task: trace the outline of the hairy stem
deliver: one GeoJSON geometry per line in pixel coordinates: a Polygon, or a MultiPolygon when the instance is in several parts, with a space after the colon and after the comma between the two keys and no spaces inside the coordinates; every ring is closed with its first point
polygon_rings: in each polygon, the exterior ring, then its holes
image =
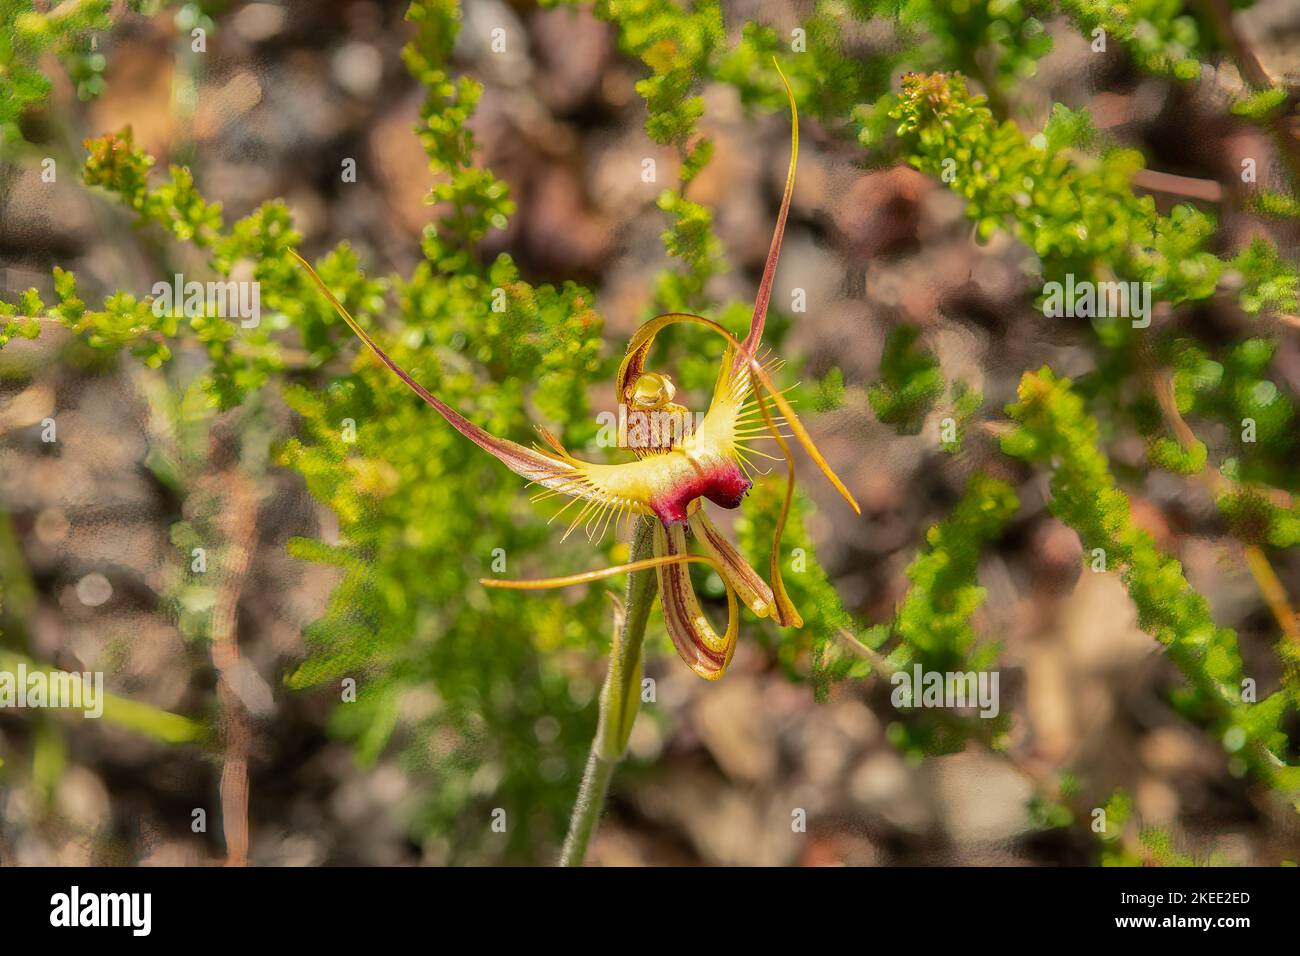
{"type": "MultiPolygon", "coordinates": [[[[616,612],[609,668],[601,694],[598,724],[559,861],[559,866],[576,867],[583,864],[588,846],[598,824],[614,770],[624,755],[639,703],[642,651],[645,627],[658,587],[657,572],[651,568],[630,574],[624,606],[616,612]]],[[[643,517],[637,525],[632,542],[630,561],[634,562],[650,557],[654,518],[643,517]]]]}

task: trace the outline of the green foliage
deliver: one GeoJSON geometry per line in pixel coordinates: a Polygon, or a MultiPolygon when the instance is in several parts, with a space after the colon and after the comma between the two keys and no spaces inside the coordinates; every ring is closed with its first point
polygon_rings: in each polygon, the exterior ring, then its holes
{"type": "MultiPolygon", "coordinates": [[[[916,665],[931,673],[978,673],[994,670],[1001,647],[995,642],[978,643],[972,620],[986,598],[986,590],[977,584],[978,559],[986,546],[1000,536],[1003,528],[1019,507],[1019,500],[1009,484],[976,472],[948,517],[928,530],[925,547],[906,569],[910,586],[899,607],[891,629],[899,640],[886,659],[888,672],[909,671],[916,665]]],[[[951,715],[922,710],[889,727],[890,742],[917,761],[925,755],[958,752],[969,736],[991,733],[995,736],[1004,730],[1010,715],[1004,710],[996,718],[975,720],[978,727],[952,720],[951,715]]]]}
{"type": "MultiPolygon", "coordinates": [[[[211,277],[222,283],[238,280],[258,283],[261,315],[256,327],[242,328],[239,320],[218,313],[218,302],[205,300],[196,308],[155,308],[154,300],[121,290],[106,296],[100,309],[91,309],[78,295],[74,275],[56,268],[53,281],[58,303],[47,308],[36,290],[28,290],[17,304],[0,304],[0,315],[53,319],[75,332],[92,348],[109,350],[127,347],[151,368],[170,361],[175,343],[199,343],[212,363],[203,384],[214,408],[233,408],[290,364],[277,332],[296,327],[307,352],[300,364],[313,369],[334,356],[332,310],[312,290],[288,251],[300,242],[283,202],[269,202],[227,228],[223,222],[219,203],[207,203],[198,192],[189,169],[173,166],[166,181],[152,187],[148,181],[153,159],[134,145],[130,129],[86,141],[89,153],[83,171],[84,183],[107,192],[136,214],[139,226],[152,225],[207,252],[211,277]]],[[[343,244],[318,262],[318,271],[351,309],[364,316],[381,305],[384,283],[362,279],[352,250],[343,244]]],[[[32,335],[40,324],[12,318],[0,328],[0,345],[15,333],[32,335]]],[[[171,286],[170,275],[161,284],[171,286]]]]}
{"type": "MultiPolygon", "coordinates": [[[[609,634],[608,610],[595,588],[575,604],[572,595],[485,591],[466,582],[496,574],[493,558],[502,557],[509,577],[565,573],[601,564],[581,538],[564,550],[520,481],[437,418],[388,371],[363,352],[350,373],[323,390],[291,387],[285,395],[302,418],[304,436],[286,443],[282,461],[305,477],[310,492],[339,515],[339,544],[297,540],[293,553],[343,569],[326,615],[307,631],[313,654],[291,677],[291,686],[330,685],[350,675],[362,682],[358,701],[335,710],[335,728],[356,742],[359,758],[371,762],[394,745],[409,773],[429,786],[414,827],[417,833],[460,834],[461,843],[429,847],[450,859],[532,858],[557,836],[573,794],[593,727],[590,704],[597,688],[599,653],[609,634]],[[510,813],[509,837],[495,848],[486,842],[488,815],[498,805],[510,813]],[[484,827],[455,825],[481,813],[484,827]]],[[[459,21],[454,3],[414,3],[407,16],[420,25],[404,59],[429,89],[420,133],[434,171],[446,176],[437,198],[463,197],[466,202],[425,237],[427,259],[409,278],[393,281],[398,307],[377,335],[391,355],[418,380],[496,434],[530,441],[529,404],[577,450],[594,437],[597,428],[587,405],[586,383],[599,368],[600,324],[590,292],[572,284],[533,287],[523,281],[508,256],[480,268],[474,246],[509,210],[491,173],[473,168],[473,142],[466,127],[478,86],[443,73],[459,21]]]]}
{"type": "Polygon", "coordinates": [[[1264,311],[1293,312],[1300,306],[1297,297],[1300,286],[1300,273],[1295,264],[1283,260],[1275,246],[1263,239],[1256,239],[1232,261],[1232,266],[1242,275],[1243,283],[1240,299],[1243,309],[1254,316],[1264,311]]]}
{"type": "Polygon", "coordinates": [[[1254,705],[1242,701],[1243,668],[1234,631],[1215,625],[1205,599],[1189,585],[1178,562],[1160,551],[1149,533],[1133,524],[1128,497],[1116,486],[1099,441],[1098,426],[1067,379],[1059,379],[1046,367],[1037,373],[1026,373],[1018,390],[1019,400],[1006,411],[1021,426],[1002,440],[1003,449],[1008,455],[1046,464],[1051,471],[1051,512],[1078,533],[1086,551],[1103,550],[1108,568],[1118,570],[1137,609],[1139,625],[1161,643],[1189,683],[1175,701],[1185,714],[1211,723],[1227,751],[1243,767],[1250,766],[1272,785],[1291,791],[1300,789],[1300,770],[1282,764],[1281,707],[1266,700],[1254,705]]]}
{"type": "MultiPolygon", "coordinates": [[[[859,626],[842,604],[829,575],[816,559],[816,550],[804,522],[811,506],[803,492],[798,492],[792,505],[791,517],[783,535],[781,561],[783,579],[790,597],[806,621],[803,629],[796,631],[766,627],[760,632],[787,674],[800,681],[808,674],[819,702],[827,699],[832,682],[868,676],[872,670],[868,662],[844,652],[839,632],[859,633],[859,626]]],[[[785,492],[784,479],[774,476],[758,481],[751,490],[747,506],[737,517],[736,527],[740,549],[755,568],[767,567],[775,524],[785,492]]],[[[886,635],[869,633],[860,635],[872,647],[886,635]]]]}
{"type": "Polygon", "coordinates": [[[695,91],[699,80],[707,74],[711,56],[724,39],[721,7],[713,0],[690,0],[681,4],[668,0],[600,0],[593,6],[597,17],[618,23],[620,49],[649,66],[652,74],[636,83],[637,91],[647,103],[646,131],[652,140],[665,145],[684,143],[692,135],[703,110],[703,101],[695,91]]]}
{"type": "Polygon", "coordinates": [[[1109,867],[1154,865],[1164,867],[1223,866],[1225,861],[1212,857],[1202,861],[1176,848],[1174,836],[1168,828],[1141,824],[1137,818],[1131,796],[1123,790],[1116,790],[1103,806],[1105,827],[1101,835],[1099,863],[1109,867]]]}
{"type": "Polygon", "coordinates": [[[981,670],[996,658],[995,644],[976,648],[971,616],[984,602],[987,592],[976,584],[977,565],[983,547],[1000,536],[1003,527],[1019,507],[1018,497],[1007,483],[976,472],[947,519],[927,531],[925,548],[909,567],[906,574],[912,585],[898,611],[894,627],[902,643],[890,656],[890,664],[901,668],[919,662],[928,670],[949,671],[981,670]]]}
{"type": "Polygon", "coordinates": [[[1185,80],[1195,79],[1200,73],[1200,63],[1196,56],[1200,38],[1200,30],[1196,19],[1185,11],[1187,7],[1183,0],[1125,0],[1119,3],[1108,0],[1060,0],[1059,7],[1076,22],[1084,33],[1094,39],[1097,28],[1103,30],[1108,38],[1114,38],[1123,44],[1133,59],[1142,69],[1155,73],[1168,73],[1185,80]]]}
{"type": "Polygon", "coordinates": [[[425,232],[424,254],[439,268],[452,273],[472,266],[472,247],[492,229],[502,229],[515,208],[506,184],[474,164],[475,139],[466,122],[473,114],[483,87],[467,75],[453,80],[446,68],[462,18],[457,0],[436,0],[411,4],[405,18],[417,25],[414,39],[403,48],[403,57],[408,69],[427,91],[420,112],[422,122],[416,129],[434,174],[446,176],[432,186],[426,202],[447,204],[451,210],[425,232]]]}
{"type": "MultiPolygon", "coordinates": [[[[504,806],[514,821],[507,854],[525,856],[555,836],[572,793],[592,727],[588,704],[596,687],[598,650],[607,638],[607,612],[595,589],[575,606],[570,596],[485,591],[466,582],[494,574],[493,558],[500,553],[511,577],[576,571],[600,562],[580,538],[563,551],[520,481],[439,420],[383,367],[363,356],[354,371],[324,391],[294,388],[286,396],[303,420],[306,435],[286,445],[283,461],[305,477],[310,492],[340,516],[339,545],[299,542],[294,552],[344,569],[327,614],[307,631],[313,654],[290,679],[296,688],[354,676],[362,682],[358,702],[335,711],[335,727],[357,742],[361,758],[374,761],[390,741],[400,745],[404,765],[429,787],[418,830],[481,834],[492,806],[504,806]],[[483,828],[453,826],[468,813],[482,813],[483,828]],[[488,795],[473,783],[486,775],[499,781],[488,795]],[[354,442],[345,429],[348,418],[357,423],[354,442]]],[[[559,290],[522,284],[504,257],[485,275],[439,273],[426,263],[398,287],[397,326],[378,332],[396,360],[427,386],[497,433],[528,441],[526,399],[569,422],[589,421],[581,382],[594,368],[600,321],[589,308],[590,294],[570,284],[559,290]],[[510,290],[511,311],[492,313],[490,289],[496,282],[510,290]]],[[[470,844],[443,848],[456,859],[487,851],[470,844]]],[[[585,425],[567,436],[581,439],[585,425]]]]}
{"type": "Polygon", "coordinates": [[[1233,105],[1232,114],[1261,123],[1276,116],[1289,96],[1283,87],[1255,91],[1233,105]]]}
{"type": "MultiPolygon", "coordinates": [[[[1177,206],[1169,216],[1158,215],[1152,197],[1132,194],[1131,176],[1143,166],[1140,152],[1113,148],[1088,165],[1077,163],[1068,151],[1081,133],[1076,115],[1059,110],[1042,133],[1031,140],[1010,121],[998,125],[980,97],[971,97],[961,76],[912,76],[905,78],[902,92],[891,112],[908,161],[919,170],[941,176],[949,169],[953,188],[967,199],[967,215],[976,222],[977,234],[983,239],[1007,227],[1040,258],[1045,281],[1061,281],[1067,274],[1099,280],[1151,282],[1153,300],[1175,305],[1212,296],[1225,265],[1207,249],[1215,224],[1208,215],[1187,204],[1177,206]]],[[[1100,332],[1112,339],[1123,339],[1125,324],[1113,321],[1100,332]]]]}
{"type": "Polygon", "coordinates": [[[636,83],[636,90],[647,103],[646,133],[653,142],[675,148],[681,161],[678,185],[661,191],[656,204],[669,216],[670,225],[662,237],[667,253],[682,260],[685,270],[665,270],[656,277],[655,312],[696,311],[706,306],[705,285],[724,268],[721,244],[714,233],[712,211],[686,198],[684,190],[713,155],[713,143],[695,132],[703,110],[703,101],[697,92],[702,79],[711,73],[713,57],[725,40],[721,9],[714,0],[696,0],[683,4],[668,0],[600,0],[592,7],[597,17],[617,24],[620,50],[640,60],[651,72],[636,83]]]}
{"type": "Polygon", "coordinates": [[[75,79],[79,95],[87,99],[102,90],[103,55],[90,49],[88,33],[108,27],[111,0],[84,0],[80,2],[57,4],[52,9],[38,10],[32,0],[0,0],[0,22],[6,25],[0,35],[0,145],[20,139],[19,121],[27,110],[42,103],[49,93],[52,84],[40,70],[39,60],[47,53],[57,56],[68,65],[75,79]]]}
{"type": "MultiPolygon", "coordinates": [[[[1260,190],[1247,198],[1247,208],[1252,212],[1262,216],[1281,219],[1300,219],[1300,200],[1284,194],[1268,190],[1260,190]]],[[[1271,245],[1259,239],[1251,245],[1262,247],[1262,251],[1276,253],[1271,245]]],[[[1294,293],[1294,281],[1291,289],[1294,293]]]]}
{"type": "Polygon", "coordinates": [[[1217,502],[1220,513],[1228,523],[1235,537],[1247,543],[1283,549],[1300,546],[1300,506],[1281,507],[1271,502],[1256,490],[1246,488],[1233,490],[1220,496],[1217,502]]]}
{"type": "MultiPolygon", "coordinates": [[[[284,203],[271,202],[230,225],[181,164],[160,175],[126,130],[88,140],[83,180],[132,212],[141,228],[201,251],[212,278],[258,281],[264,316],[254,329],[215,314],[159,311],[144,290],[114,290],[88,307],[71,272],[54,270],[51,298],[31,288],[0,308],[0,346],[57,322],[104,354],[123,349],[170,376],[172,353],[197,344],[209,362],[196,386],[183,391],[193,422],[237,405],[254,415],[263,388],[274,386],[301,419],[276,454],[339,519],[330,540],[294,539],[291,554],[338,570],[326,615],[307,630],[311,653],[288,683],[333,695],[348,676],[360,682],[357,701],[334,708],[333,726],[368,764],[392,753],[426,787],[412,827],[432,860],[535,859],[554,844],[581,771],[610,617],[598,589],[545,596],[467,585],[479,577],[557,575],[627,558],[624,544],[562,547],[520,482],[441,421],[364,351],[345,366],[353,340],[287,253],[301,242],[284,203]],[[489,843],[488,812],[499,805],[511,815],[506,837],[489,843]]],[[[783,111],[786,98],[770,60],[779,59],[802,111],[832,130],[846,120],[877,159],[891,148],[962,195],[980,240],[1006,230],[1032,250],[1041,279],[1151,282],[1155,302],[1170,310],[1230,292],[1249,316],[1297,311],[1297,268],[1268,240],[1224,253],[1213,216],[1187,203],[1161,215],[1153,198],[1133,193],[1142,155],[1107,145],[1084,112],[1058,107],[1036,135],[1009,120],[1018,79],[1032,75],[1051,43],[1040,19],[1063,11],[1087,34],[1100,27],[1144,69],[1183,78],[1199,73],[1205,34],[1182,1],[814,0],[793,34],[753,21],[731,31],[717,0],[596,0],[594,14],[616,26],[620,50],[641,63],[648,139],[677,152],[679,179],[659,194],[665,252],[678,262],[655,276],[654,310],[711,311],[733,330],[748,320],[748,302],[712,303],[707,286],[727,267],[710,210],[685,195],[714,152],[699,130],[704,83],[729,83],[746,106],[783,111]],[[901,69],[965,71],[985,94],[973,96],[960,73],[907,74],[895,95],[889,82],[901,69]]],[[[1153,368],[1169,370],[1178,414],[1239,430],[1249,419],[1257,440],[1232,442],[1219,471],[1239,484],[1218,499],[1227,527],[1246,544],[1282,548],[1300,544],[1300,508],[1268,493],[1299,482],[1295,399],[1269,378],[1275,344],[1258,336],[1227,346],[1155,330],[1141,346],[1128,321],[1095,319],[1098,370],[1077,388],[1046,370],[1024,376],[1003,450],[1051,475],[1051,510],[1121,574],[1140,618],[1187,679],[1174,704],[1221,740],[1234,773],[1249,769],[1285,793],[1300,791],[1283,728],[1298,694],[1293,678],[1257,704],[1242,701],[1243,666],[1234,632],[1217,626],[1178,565],[1133,523],[1129,502],[1111,474],[1095,414],[1109,407],[1136,422],[1154,465],[1188,476],[1210,469],[1210,446],[1175,439],[1149,387],[1153,368]]],[[[341,245],[317,262],[322,279],[415,378],[491,431],[527,443],[535,419],[560,432],[571,449],[597,457],[586,385],[602,369],[601,324],[591,292],[574,284],[531,286],[506,255],[484,264],[479,244],[515,211],[506,184],[476,165],[471,120],[483,87],[448,67],[462,16],[455,0],[415,0],[406,14],[415,30],[402,58],[426,93],[416,130],[435,178],[427,200],[446,210],[423,237],[424,260],[410,275],[367,279],[353,250],[341,245]]],[[[998,644],[976,638],[979,559],[1019,508],[1010,485],[977,471],[949,515],[935,524],[906,572],[910,585],[892,621],[864,628],[843,605],[803,523],[813,506],[797,493],[779,557],[791,597],[808,621],[801,632],[748,623],[793,680],[810,680],[820,701],[834,683],[921,664],[930,671],[981,671],[996,664],[998,644]]],[[[15,28],[0,39],[0,139],[17,138],[19,119],[49,91],[35,63],[48,52],[64,59],[84,96],[96,92],[104,60],[87,47],[87,33],[106,25],[108,2],[59,5],[53,14],[0,0],[0,12],[15,28]]],[[[942,400],[958,431],[941,449],[956,453],[983,400],[965,381],[948,384],[912,326],[891,331],[868,399],[879,420],[913,435],[942,400]]],[[[1131,801],[1116,793],[1101,851],[1105,863],[1185,863],[1168,832],[1142,826],[1131,842],[1131,801]]],[[[997,747],[1006,719],[976,728],[919,710],[889,726],[889,739],[911,758],[955,750],[988,728],[997,747]]],[[[743,552],[764,568],[785,485],[776,477],[758,482],[736,523],[743,552]]],[[[185,632],[203,636],[212,595],[189,580],[173,596],[185,632]]],[[[1271,88],[1242,99],[1232,111],[1253,123],[1275,123],[1287,98],[1271,88]]],[[[679,382],[688,389],[710,384],[717,347],[679,354],[679,382]]],[[[1296,218],[1295,198],[1262,190],[1247,198],[1248,209],[1273,218],[1296,218]]],[[[844,375],[834,368],[810,390],[820,412],[846,404],[844,375]]],[[[1075,819],[1068,807],[1039,798],[1039,822],[1058,827],[1075,819]]],[[[199,515],[172,529],[178,548],[208,536],[199,515]]],[[[196,729],[164,720],[158,736],[197,740],[196,729]]],[[[771,315],[769,342],[779,342],[787,317],[771,315]]]]}
{"type": "MultiPolygon", "coordinates": [[[[1221,258],[1212,251],[1216,223],[1205,213],[1187,204],[1176,205],[1168,216],[1159,215],[1150,196],[1135,196],[1131,179],[1143,161],[1135,151],[1110,149],[1086,163],[1073,150],[1095,139],[1085,117],[1057,108],[1043,132],[1030,138],[1009,122],[998,125],[979,97],[970,97],[960,76],[909,76],[891,113],[907,158],[916,168],[942,176],[946,169],[955,174],[951,186],[968,199],[967,212],[984,238],[1005,227],[1035,251],[1044,283],[1064,281],[1070,276],[1101,281],[1150,282],[1152,302],[1176,306],[1210,299],[1222,286],[1236,285],[1240,306],[1250,314],[1296,308],[1297,266],[1284,260],[1272,244],[1260,238],[1233,258],[1221,258]]],[[[1216,418],[1236,432],[1248,418],[1270,435],[1249,447],[1229,468],[1241,467],[1246,477],[1287,484],[1296,480],[1288,463],[1296,439],[1287,431],[1294,416],[1292,401],[1266,376],[1273,349],[1262,340],[1250,340],[1214,360],[1215,366],[1231,372],[1227,377],[1203,381],[1187,410],[1216,418]]],[[[1196,474],[1207,466],[1207,448],[1201,443],[1188,448],[1168,435],[1159,435],[1158,412],[1150,411],[1138,423],[1149,439],[1153,463],[1181,474],[1196,474]]],[[[1099,343],[1116,353],[1103,361],[1109,382],[1119,383],[1118,375],[1140,374],[1134,328],[1125,318],[1093,318],[1099,343]]],[[[1211,359],[1190,342],[1156,342],[1157,353],[1180,353],[1203,371],[1211,359]]]]}
{"type": "Polygon", "coordinates": [[[211,246],[221,230],[222,220],[220,203],[206,203],[197,191],[189,168],[171,166],[167,182],[153,188],[148,187],[147,174],[155,160],[134,146],[132,133],[129,127],[120,132],[89,140],[85,144],[89,153],[83,167],[82,178],[86,185],[100,187],[116,194],[119,200],[140,216],[141,220],[155,223],[168,231],[178,240],[191,241],[203,248],[211,246]]]}
{"type": "Polygon", "coordinates": [[[881,359],[880,380],[870,387],[867,397],[879,421],[894,426],[900,434],[915,434],[919,432],[935,401],[944,392],[944,380],[936,357],[928,349],[917,345],[920,331],[913,326],[901,325],[889,331],[881,359]]]}
{"type": "MultiPolygon", "coordinates": [[[[200,343],[211,363],[199,386],[215,408],[234,408],[273,381],[302,418],[302,435],[284,444],[279,460],[304,475],[310,491],[339,514],[339,543],[296,540],[294,554],[343,569],[327,615],[307,631],[313,654],[290,679],[296,688],[352,676],[360,682],[357,702],[336,710],[335,728],[355,742],[360,760],[375,761],[393,744],[413,776],[426,782],[428,798],[411,822],[414,834],[465,832],[466,844],[429,846],[433,854],[450,859],[533,858],[557,837],[581,769],[601,643],[608,639],[608,609],[594,591],[582,600],[465,588],[465,581],[488,574],[498,548],[512,571],[578,570],[594,563],[586,546],[556,552],[555,536],[519,481],[442,423],[385,370],[362,357],[351,374],[330,376],[324,385],[287,385],[284,376],[323,370],[353,339],[287,252],[301,242],[283,203],[270,202],[227,227],[218,205],[205,202],[185,167],[173,167],[161,182],[151,182],[153,161],[123,132],[90,140],[83,179],[134,212],[141,227],[157,229],[206,252],[212,276],[259,282],[263,321],[254,329],[202,310],[172,315],[130,292],[113,292],[99,309],[87,308],[70,273],[55,271],[56,304],[47,307],[35,289],[0,307],[0,344],[14,335],[35,336],[44,321],[60,321],[95,349],[129,348],[151,366],[165,366],[178,345],[200,343]],[[509,839],[492,847],[481,842],[490,830],[452,824],[501,805],[513,813],[509,839]],[[481,780],[500,781],[488,795],[481,780]]],[[[479,95],[479,84],[444,73],[459,20],[456,3],[414,3],[408,15],[419,26],[403,57],[429,92],[418,131],[438,180],[430,196],[451,209],[425,236],[426,261],[408,278],[366,279],[352,250],[342,245],[316,262],[321,277],[363,324],[372,325],[391,289],[399,302],[393,325],[375,331],[412,373],[494,431],[530,441],[524,405],[535,407],[577,449],[596,435],[584,385],[599,367],[601,323],[590,293],[575,285],[531,287],[506,256],[480,267],[475,244],[512,210],[504,185],[473,165],[474,142],[465,124],[479,95]]],[[[211,600],[191,585],[177,592],[177,613],[201,635],[211,600]]],[[[183,523],[174,532],[184,541],[198,532],[183,523]]]]}
{"type": "Polygon", "coordinates": [[[713,229],[713,216],[711,210],[684,197],[679,190],[669,189],[662,192],[657,201],[658,207],[670,216],[671,226],[661,235],[665,249],[670,255],[680,258],[686,266],[685,271],[665,270],[656,277],[656,311],[691,311],[707,302],[705,288],[708,281],[723,270],[722,246],[713,229]]]}
{"type": "Polygon", "coordinates": [[[1037,70],[1037,61],[1051,51],[1052,39],[1035,13],[1035,4],[1024,0],[977,0],[973,2],[955,3],[938,0],[907,0],[899,5],[900,29],[905,37],[915,37],[922,46],[922,57],[932,62],[955,66],[981,78],[990,97],[999,97],[1017,80],[1033,76],[1037,70]]]}
{"type": "Polygon", "coordinates": [[[963,381],[953,381],[950,387],[951,416],[954,427],[954,437],[951,441],[941,435],[940,447],[946,453],[955,454],[960,450],[967,428],[976,417],[983,403],[983,395],[963,381]]]}
{"type": "MultiPolygon", "coordinates": [[[[973,476],[948,518],[928,530],[925,547],[905,572],[910,586],[892,622],[863,628],[843,606],[830,579],[816,559],[816,553],[802,521],[809,507],[802,495],[796,495],[793,516],[782,543],[782,568],[788,591],[805,618],[804,630],[767,637],[788,674],[798,677],[803,671],[797,664],[806,652],[817,700],[826,700],[831,683],[864,678],[876,671],[885,675],[920,664],[928,671],[981,671],[996,664],[998,644],[978,642],[971,619],[987,595],[976,581],[981,551],[998,536],[1020,504],[1011,486],[979,472],[973,476]],[[856,641],[875,654],[874,662],[845,645],[856,641]]],[[[736,521],[742,550],[754,566],[765,566],[775,519],[784,490],[782,481],[769,479],[757,484],[751,493],[753,505],[736,521]]],[[[891,740],[909,755],[955,751],[971,730],[942,717],[917,713],[908,722],[891,728],[891,740]]]]}
{"type": "Polygon", "coordinates": [[[1294,399],[1267,377],[1277,346],[1273,340],[1249,337],[1227,348],[1220,362],[1212,361],[1204,350],[1185,340],[1176,340],[1169,364],[1175,369],[1175,388],[1181,410],[1189,416],[1219,421],[1229,430],[1231,455],[1223,462],[1222,470],[1229,478],[1287,488],[1298,486],[1294,465],[1300,450],[1300,434],[1296,433],[1300,414],[1294,399]]]}
{"type": "Polygon", "coordinates": [[[1157,437],[1149,448],[1149,452],[1152,462],[1157,466],[1178,474],[1188,476],[1198,474],[1205,470],[1208,456],[1208,449],[1204,442],[1197,441],[1192,447],[1186,448],[1176,440],[1165,436],[1157,437]]]}
{"type": "Polygon", "coordinates": [[[839,367],[834,367],[816,382],[815,409],[819,412],[826,412],[834,410],[844,405],[846,392],[842,371],[839,367]]]}
{"type": "Polygon", "coordinates": [[[744,102],[779,112],[785,108],[785,89],[771,69],[772,57],[778,58],[794,92],[801,114],[838,123],[858,103],[878,97],[888,89],[891,71],[899,58],[892,50],[873,49],[868,57],[846,38],[853,33],[858,19],[867,19],[880,4],[867,0],[844,3],[833,0],[815,0],[806,18],[799,23],[801,50],[795,50],[796,32],[782,37],[774,27],[750,20],[743,24],[739,43],[719,57],[714,74],[719,81],[735,86],[744,102]]]}

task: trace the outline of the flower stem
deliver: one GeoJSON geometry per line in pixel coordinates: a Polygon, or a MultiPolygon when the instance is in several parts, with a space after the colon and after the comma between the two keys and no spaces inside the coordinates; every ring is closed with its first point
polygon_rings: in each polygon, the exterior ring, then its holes
{"type": "Polygon", "coordinates": [[[562,867],[582,867],[590,839],[594,833],[603,806],[615,764],[600,758],[594,745],[588,759],[559,862],[562,867]]]}
{"type": "MultiPolygon", "coordinates": [[[[576,867],[583,865],[588,846],[597,826],[615,767],[623,758],[639,704],[644,630],[658,587],[657,574],[652,568],[630,574],[624,605],[615,612],[615,629],[606,679],[601,692],[598,724],[559,861],[560,866],[576,867]]],[[[650,557],[654,518],[642,517],[633,535],[630,562],[650,557]]]]}

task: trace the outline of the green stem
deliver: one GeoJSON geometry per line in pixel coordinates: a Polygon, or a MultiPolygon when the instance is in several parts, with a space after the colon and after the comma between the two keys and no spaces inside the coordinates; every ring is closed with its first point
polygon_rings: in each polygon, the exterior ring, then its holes
{"type": "MultiPolygon", "coordinates": [[[[598,724],[559,861],[559,866],[576,867],[583,864],[588,846],[597,826],[615,767],[623,758],[639,704],[644,630],[658,587],[657,575],[653,569],[630,574],[624,607],[617,613],[609,667],[601,694],[598,724]]],[[[634,533],[630,562],[650,557],[654,518],[642,517],[634,533]]]]}
{"type": "Polygon", "coordinates": [[[579,867],[583,865],[588,845],[597,825],[614,771],[615,764],[600,757],[593,744],[586,766],[559,861],[560,867],[579,867]]]}

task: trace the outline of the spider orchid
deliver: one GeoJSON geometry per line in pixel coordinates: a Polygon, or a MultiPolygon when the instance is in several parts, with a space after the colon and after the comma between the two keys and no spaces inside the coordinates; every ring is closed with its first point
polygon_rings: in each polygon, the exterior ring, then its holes
{"type": "Polygon", "coordinates": [[[795,471],[787,438],[795,438],[843,497],[860,514],[856,501],[827,463],[769,373],[781,363],[761,360],[759,350],[793,189],[798,147],[797,111],[789,85],[782,73],[792,116],[791,153],[783,197],[746,338],[740,341],[711,319],[687,313],[662,314],[641,326],[632,339],[616,376],[617,402],[637,412],[676,416],[688,411],[673,402],[676,390],[669,376],[646,370],[646,359],[658,332],[673,324],[699,325],[725,339],[726,347],[710,404],[698,427],[647,447],[643,441],[631,448],[637,459],[617,464],[588,463],[571,455],[550,431],[537,429],[548,448],[528,447],[487,433],[419,384],[390,358],[358,324],[306,262],[293,252],[341,317],[373,353],[453,427],[516,473],[544,489],[537,497],[566,496],[572,499],[560,511],[583,502],[568,532],[585,520],[587,531],[603,534],[612,517],[648,516],[653,519],[653,557],[571,576],[529,581],[481,580],[484,586],[523,589],[558,588],[652,568],[656,569],[667,631],[680,656],[695,673],[711,681],[722,676],[732,658],[738,631],[737,594],[758,618],[770,616],[781,626],[800,627],[803,622],[787,593],[780,574],[780,541],[793,496],[795,471]],[[787,488],[771,546],[770,587],[705,514],[702,499],[726,509],[737,508],[752,485],[752,455],[773,458],[751,446],[759,438],[775,439],[787,465],[787,488]],[[728,606],[727,628],[720,635],[703,613],[689,578],[689,563],[708,564],[724,582],[728,606]],[[706,553],[699,556],[688,551],[687,529],[706,553]]]}

